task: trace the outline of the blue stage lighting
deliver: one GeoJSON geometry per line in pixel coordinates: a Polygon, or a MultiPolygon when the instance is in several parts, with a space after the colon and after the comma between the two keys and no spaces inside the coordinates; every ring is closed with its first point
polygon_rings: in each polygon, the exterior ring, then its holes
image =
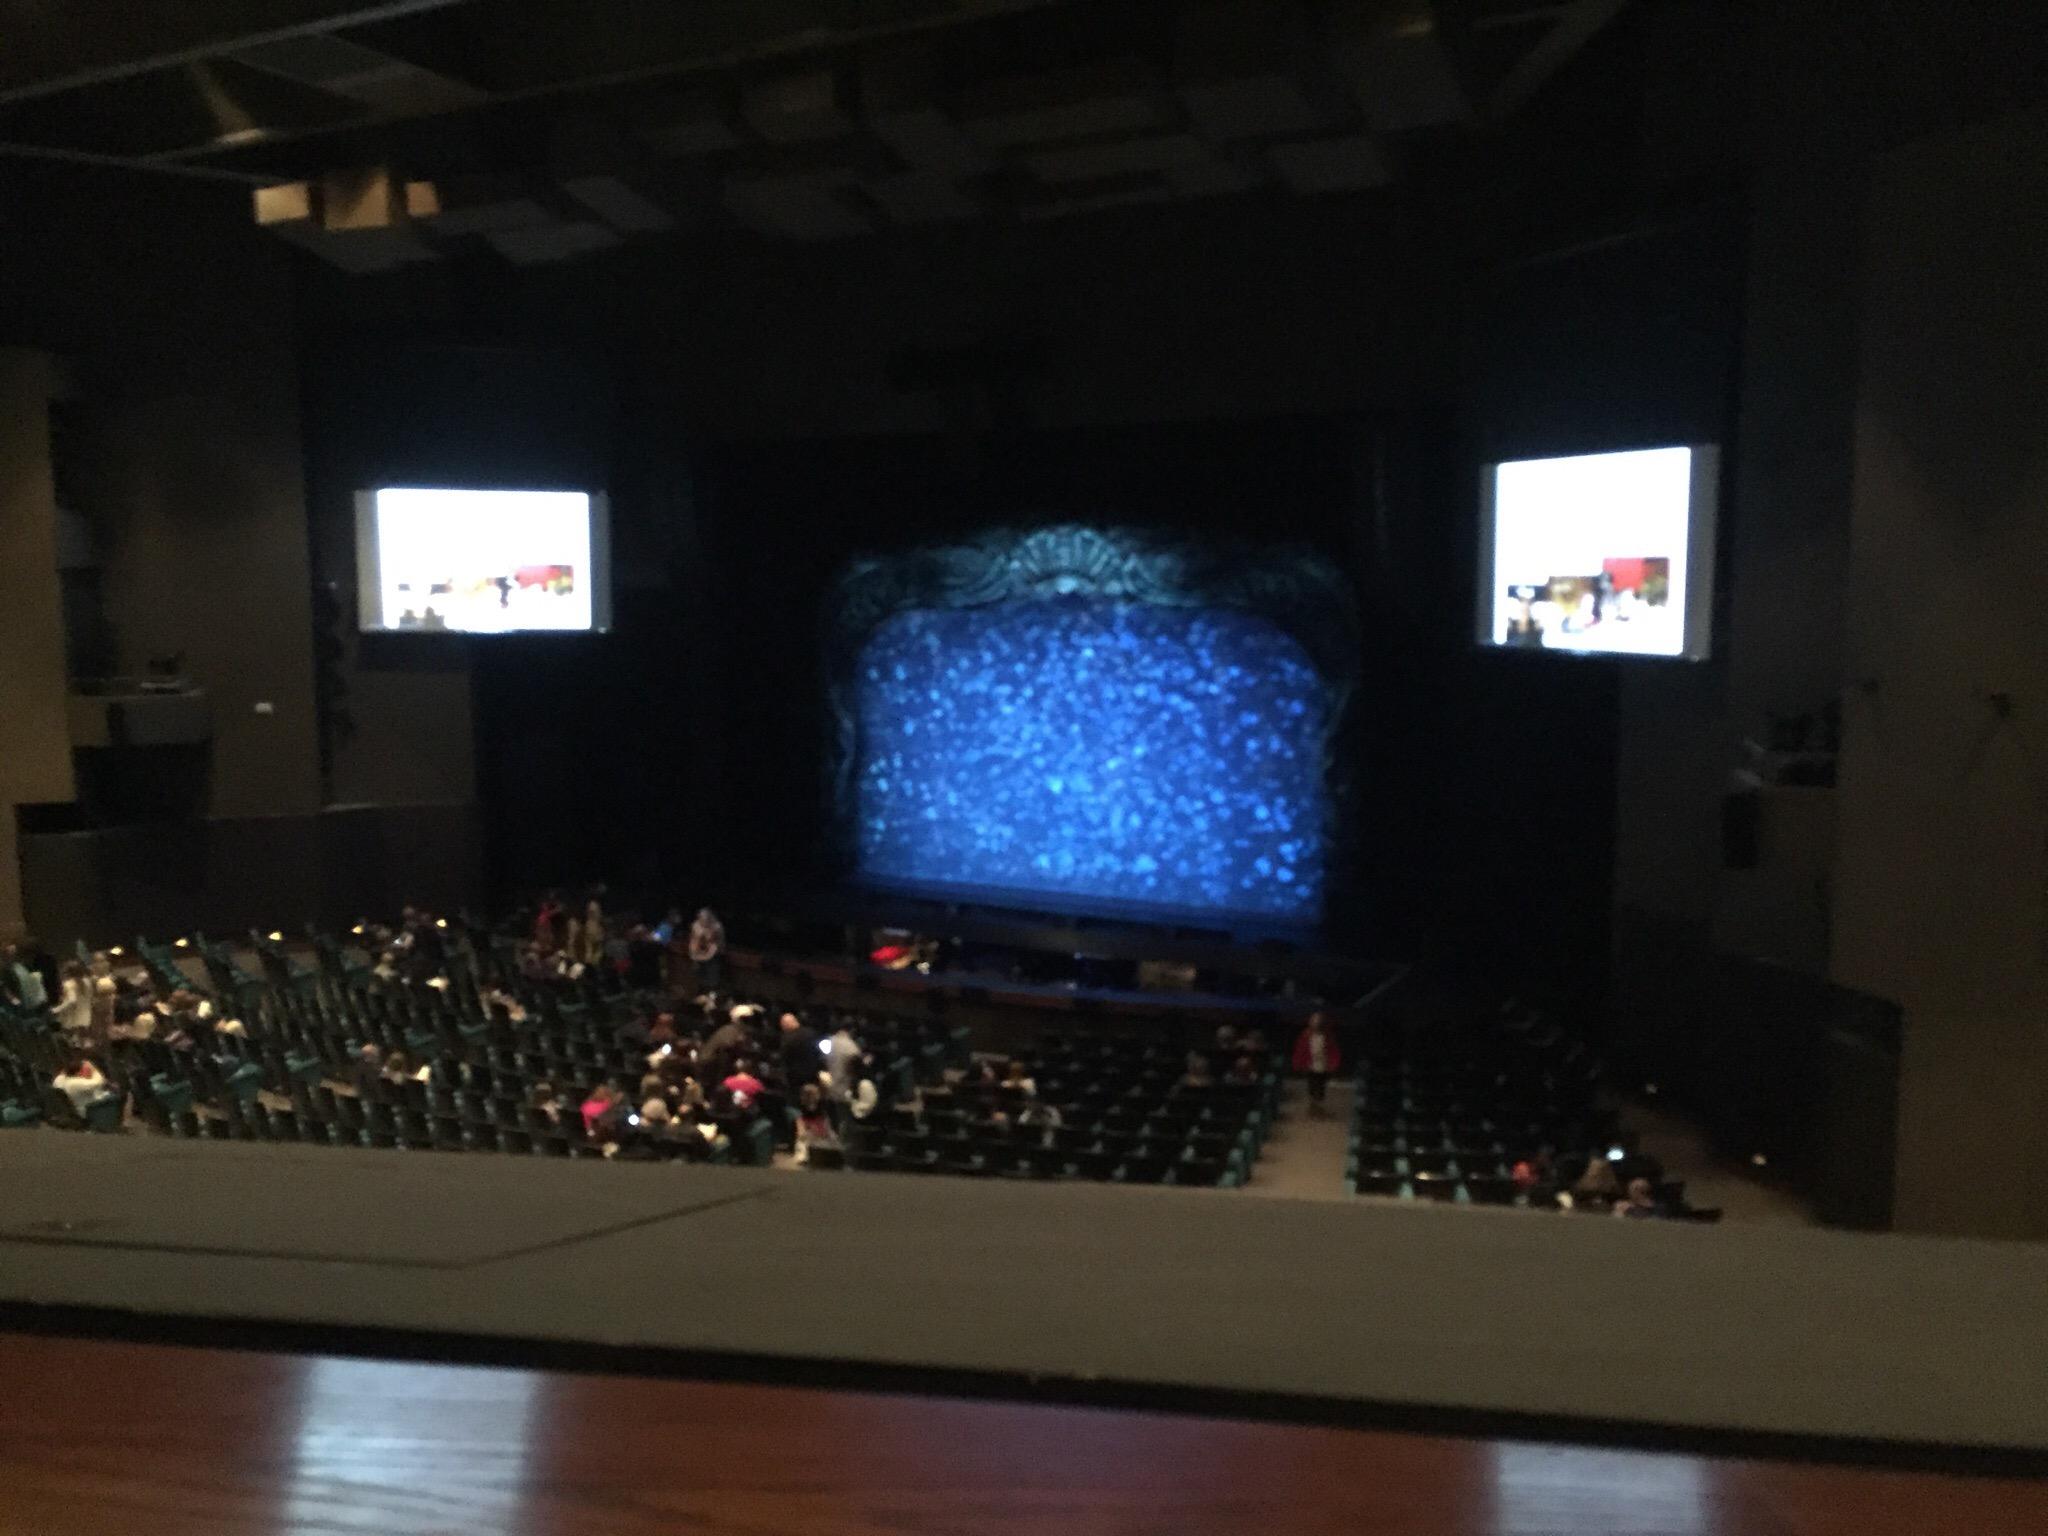
{"type": "Polygon", "coordinates": [[[859,871],[874,882],[1009,890],[1072,899],[1312,920],[1321,913],[1326,847],[1324,764],[1329,691],[1301,647],[1271,622],[1235,608],[1170,606],[1097,596],[1016,599],[987,606],[897,611],[867,637],[854,682],[859,735],[854,790],[859,871]]]}

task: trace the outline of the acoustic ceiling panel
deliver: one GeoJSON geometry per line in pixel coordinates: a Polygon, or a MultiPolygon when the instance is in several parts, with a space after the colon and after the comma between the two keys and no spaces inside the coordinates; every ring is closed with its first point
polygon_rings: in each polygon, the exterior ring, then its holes
{"type": "Polygon", "coordinates": [[[621,244],[618,234],[603,224],[585,221],[539,223],[525,228],[500,230],[487,235],[486,239],[507,260],[519,265],[537,265],[557,262],[621,244]]]}
{"type": "Polygon", "coordinates": [[[899,224],[919,224],[952,221],[974,217],[984,211],[981,203],[948,177],[930,172],[914,171],[867,181],[863,189],[892,221],[899,224]]]}
{"type": "Polygon", "coordinates": [[[772,143],[794,143],[845,136],[854,130],[854,120],[845,98],[845,88],[839,76],[828,68],[778,76],[749,86],[742,95],[742,113],[747,123],[760,137],[772,143]]]}
{"type": "Polygon", "coordinates": [[[873,231],[873,220],[853,206],[843,193],[841,177],[795,176],[736,179],[726,184],[725,205],[740,222],[763,234],[805,241],[841,240],[873,231]]]}
{"type": "Polygon", "coordinates": [[[1174,121],[1173,104],[1154,72],[1140,61],[1125,59],[1061,71],[998,80],[971,91],[962,105],[963,128],[977,142],[991,149],[1013,149],[1101,135],[1150,133],[1168,128],[1174,121]]]}
{"type": "Polygon", "coordinates": [[[1385,185],[1392,175],[1388,160],[1376,138],[1361,134],[1276,145],[1269,152],[1273,165],[1283,181],[1295,191],[1308,194],[1366,189],[1385,185]]]}
{"type": "Polygon", "coordinates": [[[609,227],[623,233],[650,233],[674,228],[676,220],[666,207],[648,195],[626,177],[618,175],[584,175],[565,178],[560,184],[567,194],[595,214],[609,227]]]}
{"type": "Polygon", "coordinates": [[[1055,183],[1092,180],[1197,165],[1209,159],[1209,149],[1198,139],[1186,133],[1094,143],[1025,155],[1022,163],[1038,180],[1055,183]]]}

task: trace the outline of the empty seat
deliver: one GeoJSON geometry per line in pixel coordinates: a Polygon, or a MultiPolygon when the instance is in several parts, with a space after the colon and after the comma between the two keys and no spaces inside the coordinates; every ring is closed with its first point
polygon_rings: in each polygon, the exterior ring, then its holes
{"type": "Polygon", "coordinates": [[[1142,1153],[1126,1157],[1117,1176],[1124,1182],[1136,1184],[1158,1184],[1164,1182],[1172,1166],[1171,1159],[1161,1154],[1142,1153]]]}
{"type": "Polygon", "coordinates": [[[1456,1200],[1460,1189],[1460,1182],[1448,1174],[1419,1172],[1409,1181],[1416,1199],[1438,1203],[1448,1203],[1456,1200]]]}

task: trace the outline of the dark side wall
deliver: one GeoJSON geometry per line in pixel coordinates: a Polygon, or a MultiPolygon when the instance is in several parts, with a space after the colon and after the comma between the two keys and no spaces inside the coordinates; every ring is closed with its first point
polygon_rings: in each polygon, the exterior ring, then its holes
{"type": "Polygon", "coordinates": [[[1837,979],[1897,1000],[1907,1019],[1899,1133],[1899,1222],[1908,1229],[2038,1239],[2048,1236],[2048,788],[2048,517],[2048,301],[2048,107],[1928,137],[1878,159],[1872,167],[1846,643],[1848,673],[1833,963],[1837,979]]]}
{"type": "MultiPolygon", "coordinates": [[[[0,345],[31,348],[61,360],[57,431],[32,424],[51,445],[59,504],[89,531],[119,672],[141,673],[152,657],[175,654],[210,701],[212,738],[198,765],[150,760],[160,749],[125,749],[135,760],[79,776],[100,792],[37,811],[21,838],[20,864],[28,921],[52,943],[329,921],[383,909],[408,888],[450,904],[472,895],[477,852],[466,771],[433,780],[409,765],[450,735],[451,710],[419,698],[379,768],[344,785],[374,808],[346,815],[326,815],[317,710],[314,613],[293,253],[254,228],[245,188],[10,160],[0,168],[0,345]],[[434,798],[447,802],[434,814],[389,811],[393,802],[434,798]]],[[[454,718],[452,751],[468,767],[467,719],[454,718]]]]}
{"type": "Polygon", "coordinates": [[[97,540],[121,668],[139,673],[150,656],[179,652],[213,706],[213,747],[202,811],[231,816],[310,812],[320,805],[311,686],[312,653],[291,268],[288,252],[253,229],[244,191],[89,170],[10,163],[0,173],[8,217],[0,225],[0,338],[69,359],[73,400],[62,455],[65,485],[97,540]]]}

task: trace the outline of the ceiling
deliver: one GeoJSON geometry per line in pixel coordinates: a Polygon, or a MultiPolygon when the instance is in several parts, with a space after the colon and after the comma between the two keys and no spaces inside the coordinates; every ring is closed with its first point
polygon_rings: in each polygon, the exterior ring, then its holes
{"type": "Polygon", "coordinates": [[[1030,224],[1118,206],[1222,197],[1262,188],[1298,195],[1370,191],[1422,176],[1448,147],[1485,139],[1521,116],[1630,8],[1631,0],[677,0],[397,0],[185,0],[177,6],[92,7],[0,0],[0,156],[112,165],[248,184],[259,223],[339,267],[369,272],[486,249],[515,264],[554,262],[678,229],[737,225],[785,242],[849,239],[886,228],[987,219],[1030,224]]]}

